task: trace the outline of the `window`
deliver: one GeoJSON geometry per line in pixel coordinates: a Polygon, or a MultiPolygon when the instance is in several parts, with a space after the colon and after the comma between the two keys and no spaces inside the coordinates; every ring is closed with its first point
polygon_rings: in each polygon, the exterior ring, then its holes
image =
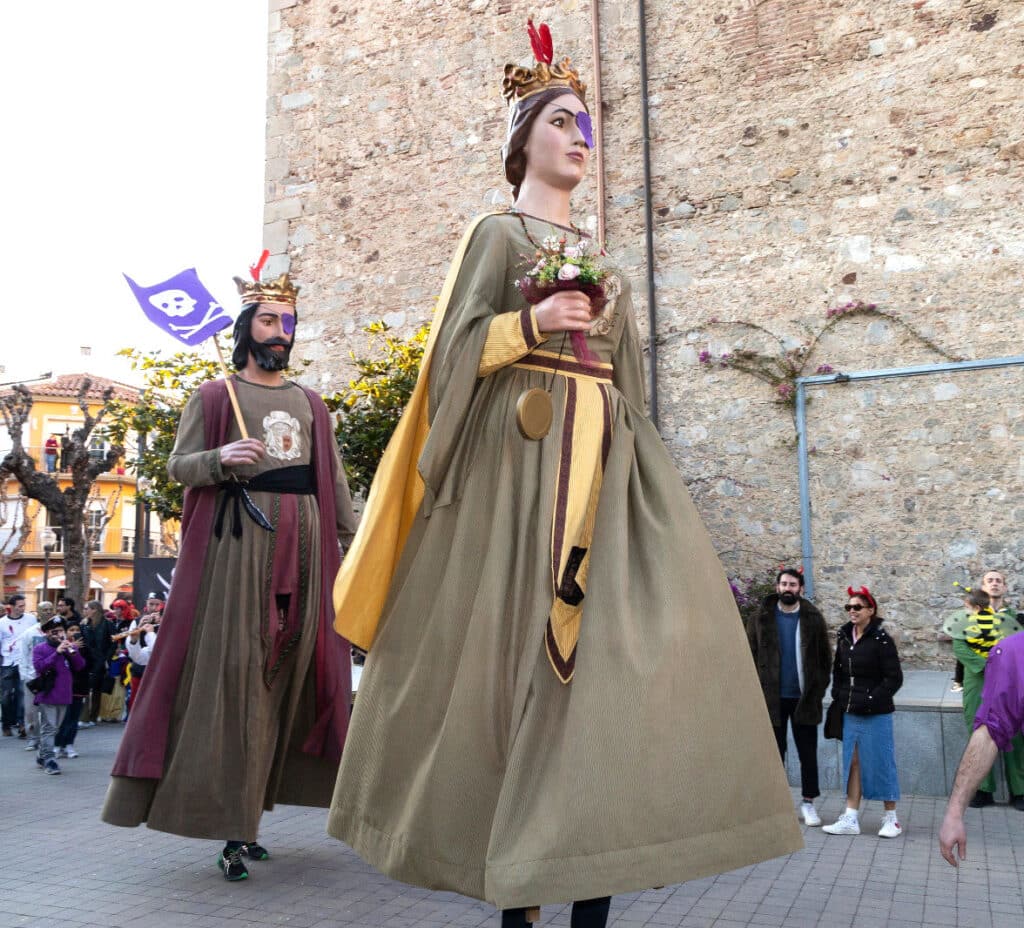
{"type": "Polygon", "coordinates": [[[85,527],[87,539],[93,552],[102,551],[104,531],[107,513],[105,505],[99,501],[93,501],[85,515],[85,527]]]}

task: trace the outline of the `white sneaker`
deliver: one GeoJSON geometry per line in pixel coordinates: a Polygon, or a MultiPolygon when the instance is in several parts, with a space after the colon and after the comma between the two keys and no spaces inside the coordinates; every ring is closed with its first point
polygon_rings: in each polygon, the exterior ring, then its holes
{"type": "Polygon", "coordinates": [[[78,752],[74,750],[74,748],[69,746],[69,747],[65,749],[64,757],[71,759],[78,758],[79,756],[78,752]]]}
{"type": "Polygon", "coordinates": [[[885,812],[882,826],[878,833],[879,836],[885,838],[892,838],[899,837],[902,833],[902,828],[897,819],[897,812],[894,810],[885,812]]]}
{"type": "Polygon", "coordinates": [[[822,827],[823,832],[833,835],[860,835],[859,818],[856,813],[844,812],[834,824],[822,827]]]}
{"type": "Polygon", "coordinates": [[[38,741],[30,739],[26,744],[23,750],[27,752],[30,751],[36,751],[38,748],[38,741]]]}
{"type": "Polygon", "coordinates": [[[68,755],[65,748],[61,747],[56,748],[55,755],[58,758],[64,758],[68,757],[68,755]]]}
{"type": "Polygon", "coordinates": [[[803,802],[800,807],[800,814],[805,824],[810,827],[821,826],[821,819],[811,802],[803,802]]]}

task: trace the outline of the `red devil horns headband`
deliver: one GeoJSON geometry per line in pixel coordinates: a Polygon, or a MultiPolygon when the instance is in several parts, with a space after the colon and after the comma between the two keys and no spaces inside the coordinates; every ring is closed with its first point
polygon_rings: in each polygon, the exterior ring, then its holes
{"type": "Polygon", "coordinates": [[[877,609],[877,604],[872,594],[866,586],[861,586],[858,591],[851,586],[847,588],[848,595],[852,597],[858,597],[866,600],[873,609],[877,609]]]}

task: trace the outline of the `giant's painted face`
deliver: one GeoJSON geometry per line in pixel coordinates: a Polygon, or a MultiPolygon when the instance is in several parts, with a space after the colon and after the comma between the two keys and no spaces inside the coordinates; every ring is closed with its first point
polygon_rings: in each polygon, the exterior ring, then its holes
{"type": "Polygon", "coordinates": [[[258,365],[265,370],[272,371],[284,370],[288,367],[291,349],[293,344],[296,320],[294,309],[286,304],[259,304],[254,314],[251,325],[252,353],[258,365]]]}

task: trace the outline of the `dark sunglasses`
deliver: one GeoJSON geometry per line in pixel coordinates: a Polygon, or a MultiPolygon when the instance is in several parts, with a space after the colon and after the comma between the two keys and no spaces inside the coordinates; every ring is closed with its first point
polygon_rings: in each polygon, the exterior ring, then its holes
{"type": "Polygon", "coordinates": [[[869,607],[862,605],[856,605],[848,604],[844,606],[844,610],[848,612],[853,611],[861,611],[869,607]]]}

